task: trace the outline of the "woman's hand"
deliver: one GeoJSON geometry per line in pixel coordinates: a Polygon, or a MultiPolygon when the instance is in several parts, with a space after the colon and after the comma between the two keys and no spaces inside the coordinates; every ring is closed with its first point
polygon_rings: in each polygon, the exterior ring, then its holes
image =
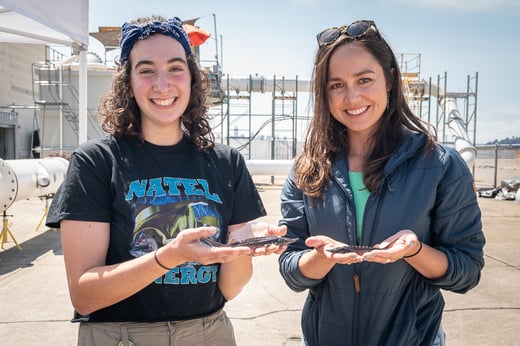
{"type": "MultiPolygon", "coordinates": [[[[223,295],[227,300],[231,300],[238,294],[251,278],[253,273],[252,258],[248,256],[234,259],[230,260],[221,266],[218,283],[220,289],[223,295]]],[[[243,224],[230,225],[228,229],[228,243],[236,241],[241,241],[251,238],[267,236],[281,236],[285,235],[287,231],[286,226],[277,226],[262,222],[251,222],[243,224]]],[[[268,255],[275,253],[281,253],[287,246],[272,246],[253,248],[244,246],[236,247],[222,247],[218,249],[242,249],[251,256],[268,255]]]]}
{"type": "Polygon", "coordinates": [[[200,243],[200,238],[213,236],[216,232],[216,227],[201,227],[197,228],[186,229],[180,232],[171,242],[164,246],[165,250],[160,249],[161,255],[160,262],[168,267],[172,268],[184,262],[197,262],[202,264],[223,263],[234,260],[242,256],[246,256],[251,254],[251,250],[246,247],[213,247],[200,243]],[[176,263],[168,259],[168,255],[177,259],[176,263]]]}
{"type": "Polygon", "coordinates": [[[312,236],[306,239],[305,244],[310,247],[313,247],[320,257],[324,258],[336,263],[341,264],[347,264],[349,265],[353,263],[362,262],[364,257],[353,251],[352,252],[340,253],[334,253],[326,250],[337,247],[343,246],[347,245],[337,241],[329,237],[319,235],[321,236],[312,236]]]}
{"type": "MultiPolygon", "coordinates": [[[[263,222],[249,222],[239,228],[234,229],[230,227],[228,238],[228,243],[237,242],[252,238],[270,236],[285,236],[287,231],[287,226],[279,226],[263,222]]],[[[287,245],[270,245],[266,246],[251,248],[252,254],[253,256],[268,255],[275,253],[280,254],[286,249],[287,245]]]]}
{"type": "Polygon", "coordinates": [[[385,264],[395,262],[405,257],[415,254],[420,250],[421,244],[416,234],[412,231],[408,229],[399,231],[376,246],[381,249],[377,249],[363,254],[363,260],[370,262],[375,262],[385,264]]]}

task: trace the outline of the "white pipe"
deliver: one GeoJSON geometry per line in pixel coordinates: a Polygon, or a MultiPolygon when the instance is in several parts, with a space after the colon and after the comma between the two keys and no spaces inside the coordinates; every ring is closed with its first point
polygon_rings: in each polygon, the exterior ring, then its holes
{"type": "Polygon", "coordinates": [[[63,117],[63,69],[61,65],[59,65],[59,131],[60,135],[59,142],[59,151],[60,155],[63,155],[64,138],[63,117]]]}
{"type": "Polygon", "coordinates": [[[60,157],[51,157],[53,158],[37,159],[0,160],[0,211],[5,211],[16,201],[33,197],[44,196],[55,193],[63,181],[68,167],[68,161],[60,157]]]}
{"type": "Polygon", "coordinates": [[[78,139],[78,144],[81,144],[87,141],[88,137],[88,117],[87,110],[88,106],[87,91],[88,86],[87,83],[87,51],[84,49],[80,49],[79,54],[79,74],[78,78],[79,88],[79,116],[78,123],[79,128],[78,139]]]}
{"type": "Polygon", "coordinates": [[[246,160],[246,165],[248,170],[251,175],[282,175],[287,176],[293,164],[293,160],[246,160]]]}
{"type": "Polygon", "coordinates": [[[473,167],[477,153],[476,148],[472,144],[467,133],[465,125],[458,110],[456,101],[454,98],[446,97],[442,102],[444,103],[448,120],[448,126],[451,130],[455,145],[455,149],[459,152],[470,169],[473,167]]]}
{"type": "Polygon", "coordinates": [[[444,97],[445,94],[441,88],[434,84],[429,84],[425,80],[421,80],[417,86],[423,90],[428,90],[430,87],[430,95],[436,98],[441,106],[445,106],[446,118],[447,122],[455,143],[455,149],[459,152],[469,168],[472,169],[476,158],[477,152],[476,148],[474,147],[469,138],[465,124],[459,113],[456,99],[452,97],[444,97]]]}
{"type": "Polygon", "coordinates": [[[273,79],[267,79],[262,76],[253,76],[250,78],[223,78],[220,86],[222,90],[227,90],[228,85],[227,84],[229,80],[229,87],[230,91],[241,92],[262,92],[260,93],[271,92],[275,86],[279,91],[283,90],[287,92],[306,92],[310,91],[310,80],[282,79],[276,79],[276,83],[273,79]]]}

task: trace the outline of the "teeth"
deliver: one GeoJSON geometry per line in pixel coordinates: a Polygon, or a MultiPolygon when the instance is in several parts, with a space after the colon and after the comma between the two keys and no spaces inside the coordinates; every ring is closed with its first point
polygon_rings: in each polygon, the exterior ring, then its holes
{"type": "Polygon", "coordinates": [[[358,115],[362,113],[368,109],[368,106],[366,106],[364,107],[351,110],[347,110],[347,113],[351,115],[358,115]]]}
{"type": "Polygon", "coordinates": [[[168,106],[172,104],[174,102],[175,98],[170,98],[168,99],[153,99],[152,101],[156,104],[162,106],[168,106]]]}

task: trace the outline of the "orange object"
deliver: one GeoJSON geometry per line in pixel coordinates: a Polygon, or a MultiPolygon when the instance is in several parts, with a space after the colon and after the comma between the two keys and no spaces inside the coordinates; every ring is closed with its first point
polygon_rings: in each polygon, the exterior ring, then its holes
{"type": "Polygon", "coordinates": [[[188,35],[190,41],[190,45],[194,47],[196,47],[202,45],[211,35],[212,34],[196,26],[190,24],[184,23],[183,26],[184,29],[188,35]]]}

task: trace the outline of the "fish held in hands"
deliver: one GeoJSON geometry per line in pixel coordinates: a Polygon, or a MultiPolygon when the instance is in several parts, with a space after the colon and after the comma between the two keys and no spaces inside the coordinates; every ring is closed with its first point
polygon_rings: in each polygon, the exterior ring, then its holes
{"type": "Polygon", "coordinates": [[[271,246],[269,245],[282,246],[289,245],[297,240],[297,238],[291,238],[280,236],[265,236],[261,237],[256,237],[250,238],[240,241],[236,241],[226,244],[218,242],[213,239],[208,237],[200,238],[200,242],[210,246],[217,247],[248,247],[253,249],[257,248],[271,246]]]}

